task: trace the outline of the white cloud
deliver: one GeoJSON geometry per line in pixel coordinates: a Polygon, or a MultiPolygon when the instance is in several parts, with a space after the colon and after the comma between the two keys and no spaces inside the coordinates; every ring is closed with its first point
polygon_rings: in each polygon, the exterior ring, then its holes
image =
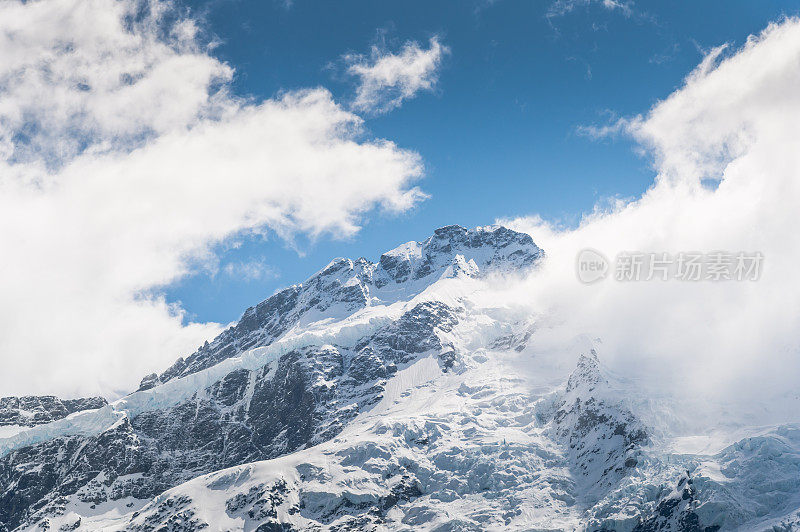
{"type": "Polygon", "coordinates": [[[0,142],[4,155],[14,161],[29,161],[39,157],[53,164],[79,153],[88,141],[98,150],[107,150],[191,125],[202,118],[220,113],[232,103],[224,94],[224,83],[233,75],[230,68],[207,54],[195,41],[197,29],[189,19],[165,28],[162,21],[169,5],[154,1],[149,2],[93,0],[49,0],[22,3],[14,1],[1,4],[0,63],[0,142]]]}
{"type": "Polygon", "coordinates": [[[438,80],[438,72],[443,58],[450,50],[440,43],[437,37],[430,38],[428,49],[424,49],[416,42],[407,42],[399,54],[389,53],[377,47],[373,47],[368,58],[361,55],[348,55],[343,58],[349,63],[348,72],[360,79],[353,107],[358,111],[378,113],[385,113],[400,106],[404,100],[412,98],[420,91],[430,91],[434,89],[438,80]]]}
{"type": "Polygon", "coordinates": [[[715,423],[743,419],[768,403],[754,418],[763,424],[771,416],[797,419],[797,382],[800,375],[800,275],[800,246],[795,229],[800,198],[800,35],[800,19],[791,19],[771,26],[724,59],[716,48],[671,96],[655,105],[646,115],[629,119],[618,127],[634,137],[653,155],[658,175],[652,187],[637,201],[621,201],[610,209],[596,211],[573,230],[557,230],[535,218],[514,220],[511,225],[529,231],[548,254],[547,265],[538,277],[532,278],[518,297],[532,303],[536,311],[557,313],[566,335],[584,333],[603,338],[603,356],[616,369],[653,387],[664,386],[696,400],[714,398],[705,405],[718,413],[715,423]],[[609,279],[587,287],[575,278],[575,261],[578,251],[589,246],[612,258],[622,251],[664,252],[729,250],[763,252],[764,272],[758,282],[698,283],[680,281],[625,283],[609,279]],[[718,179],[717,187],[703,186],[707,179],[718,179]],[[724,414],[719,410],[728,400],[731,406],[724,414]]]}
{"type": "Polygon", "coordinates": [[[376,208],[390,212],[406,211],[424,196],[412,184],[422,173],[420,157],[387,141],[363,139],[360,118],[339,106],[324,88],[293,92],[259,103],[246,103],[228,94],[226,84],[232,69],[216,59],[198,42],[196,27],[162,1],[70,0],[0,2],[0,251],[0,354],[3,368],[0,384],[3,393],[108,393],[132,388],[144,374],[164,367],[218,331],[218,324],[182,324],[182,310],[158,297],[158,289],[187,274],[196,262],[210,259],[212,246],[243,232],[271,230],[289,238],[294,232],[343,236],[355,234],[364,215],[376,208]]]}

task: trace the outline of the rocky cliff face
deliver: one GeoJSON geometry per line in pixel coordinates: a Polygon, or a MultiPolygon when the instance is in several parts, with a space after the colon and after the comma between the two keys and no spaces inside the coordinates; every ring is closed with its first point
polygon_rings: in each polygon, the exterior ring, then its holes
{"type": "MultiPolygon", "coordinates": [[[[13,500],[0,501],[0,506],[15,507],[45,515],[60,508],[59,501],[73,496],[83,503],[97,504],[124,498],[148,499],[177,484],[205,473],[244,463],[273,458],[326,441],[339,433],[348,422],[379,400],[389,377],[401,367],[423,352],[447,353],[436,335],[436,329],[446,331],[456,319],[452,310],[443,305],[425,303],[413,307],[395,323],[361,339],[353,347],[307,346],[288,352],[274,363],[256,370],[236,370],[172,407],[146,411],[134,417],[124,417],[114,428],[97,435],[60,438],[12,452],[0,462],[0,485],[13,486],[13,500]]],[[[449,359],[440,359],[445,370],[449,359]]]]}
{"type": "Polygon", "coordinates": [[[48,423],[65,417],[73,413],[81,411],[100,408],[106,405],[107,401],[101,397],[97,397],[73,399],[61,399],[54,396],[25,396],[21,397],[6,397],[0,398],[0,426],[9,426],[28,427],[48,423]]]}
{"type": "Polygon", "coordinates": [[[436,231],[430,239],[402,245],[376,261],[337,259],[307,281],[280,292],[245,312],[239,323],[159,375],[146,376],[139,390],[111,404],[97,399],[73,403],[50,398],[10,398],[0,403],[0,421],[26,430],[0,439],[0,530],[128,530],[132,531],[257,530],[641,530],[791,529],[800,519],[799,428],[775,427],[709,455],[672,453],[636,412],[638,388],[609,374],[594,350],[588,350],[563,370],[549,369],[534,356],[540,322],[479,296],[490,287],[494,275],[525,275],[544,257],[529,236],[502,228],[464,229],[453,225],[436,231]]]}

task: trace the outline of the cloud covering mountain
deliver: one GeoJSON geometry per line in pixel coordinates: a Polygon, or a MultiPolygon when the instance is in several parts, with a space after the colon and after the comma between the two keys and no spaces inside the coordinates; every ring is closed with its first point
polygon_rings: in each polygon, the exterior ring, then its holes
{"type": "Polygon", "coordinates": [[[607,208],[597,207],[576,229],[562,230],[535,217],[506,221],[512,227],[532,233],[548,252],[548,262],[540,277],[530,280],[522,294],[540,312],[552,312],[562,321],[564,335],[583,333],[602,339],[616,368],[658,386],[687,391],[703,410],[733,400],[742,413],[760,417],[765,400],[772,416],[792,417],[797,405],[796,382],[799,375],[800,279],[796,273],[800,252],[795,233],[796,207],[800,202],[800,73],[800,20],[792,18],[771,25],[737,50],[718,48],[710,52],[679,89],[644,114],[590,130],[597,135],[631,135],[653,160],[657,178],[642,198],[615,201],[607,208]],[[618,282],[611,279],[589,286],[575,282],[575,259],[583,248],[597,249],[611,259],[623,252],[711,252],[716,250],[760,252],[764,255],[762,275],[756,282],[618,282]]]}

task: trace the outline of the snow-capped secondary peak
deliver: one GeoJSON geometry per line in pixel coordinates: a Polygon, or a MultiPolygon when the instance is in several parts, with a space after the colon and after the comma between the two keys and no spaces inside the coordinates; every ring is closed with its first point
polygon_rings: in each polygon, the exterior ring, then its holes
{"type": "Polygon", "coordinates": [[[630,473],[639,463],[642,447],[647,445],[650,439],[646,427],[623,403],[622,399],[610,390],[608,381],[603,375],[597,352],[592,348],[588,354],[581,354],[575,369],[569,377],[563,397],[554,416],[554,437],[564,443],[569,449],[568,454],[576,482],[580,484],[586,501],[599,501],[611,487],[618,484],[620,479],[630,473]]]}
{"type": "Polygon", "coordinates": [[[579,391],[586,392],[591,392],[599,385],[606,383],[605,378],[601,375],[600,363],[595,349],[591,349],[588,354],[580,354],[576,368],[570,376],[568,380],[566,389],[567,393],[579,391]]]}

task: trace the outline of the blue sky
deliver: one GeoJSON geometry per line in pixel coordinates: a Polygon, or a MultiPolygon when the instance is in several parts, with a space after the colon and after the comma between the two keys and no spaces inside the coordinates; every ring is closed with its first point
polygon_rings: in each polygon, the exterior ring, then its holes
{"type": "MultiPolygon", "coordinates": [[[[451,223],[471,227],[509,218],[549,250],[549,270],[571,272],[574,248],[649,249],[672,234],[669,249],[780,249],[796,213],[794,164],[800,23],[796,2],[645,2],[634,0],[472,0],[464,2],[318,2],[275,0],[7,0],[0,7],[0,145],[0,353],[9,354],[0,382],[6,393],[121,394],[136,386],[141,375],[163,370],[278,289],[302,281],[338,256],[377,259],[382,252],[451,223]],[[583,215],[618,198],[625,209],[580,225],[583,215]],[[581,134],[616,124],[617,136],[581,134]],[[765,222],[775,225],[770,243],[745,238],[766,235],[765,222]],[[568,232],[542,228],[532,216],[543,218],[568,232]],[[656,168],[670,175],[653,187],[656,168]]],[[[575,288],[571,273],[558,285],[557,294],[575,288]]],[[[622,297],[605,305],[634,310],[622,297]]],[[[753,323],[770,315],[753,308],[753,323]]]]}
{"type": "Polygon", "coordinates": [[[179,301],[187,311],[187,320],[227,322],[237,319],[244,310],[284,286],[302,281],[337,256],[377,258],[382,252],[408,240],[425,238],[437,227],[448,224],[483,225],[502,217],[538,214],[548,220],[574,226],[597,203],[614,196],[637,197],[653,182],[650,162],[637,155],[629,139],[593,140],[577,133],[580,125],[603,124],[617,117],[642,113],[674,91],[708,49],[727,42],[736,46],[771,22],[799,11],[795,3],[774,1],[656,2],[628,4],[629,10],[609,8],[598,2],[575,2],[567,13],[557,13],[558,5],[542,1],[452,2],[406,2],[401,5],[368,2],[314,3],[297,0],[288,6],[276,1],[219,0],[191,6],[192,13],[202,17],[205,32],[220,43],[213,54],[236,69],[233,87],[237,94],[259,100],[304,87],[325,86],[345,106],[354,99],[355,80],[347,74],[342,54],[368,52],[373,44],[395,53],[408,41],[426,42],[435,34],[451,51],[443,60],[435,92],[422,92],[388,114],[365,117],[366,135],[390,140],[423,156],[425,175],[419,186],[431,197],[404,214],[393,216],[370,213],[358,235],[345,240],[326,235],[312,241],[300,235],[294,248],[275,235],[236,238],[238,248],[227,244],[219,250],[220,264],[257,263],[262,275],[249,276],[201,271],[164,289],[168,301],[179,301]]]}

